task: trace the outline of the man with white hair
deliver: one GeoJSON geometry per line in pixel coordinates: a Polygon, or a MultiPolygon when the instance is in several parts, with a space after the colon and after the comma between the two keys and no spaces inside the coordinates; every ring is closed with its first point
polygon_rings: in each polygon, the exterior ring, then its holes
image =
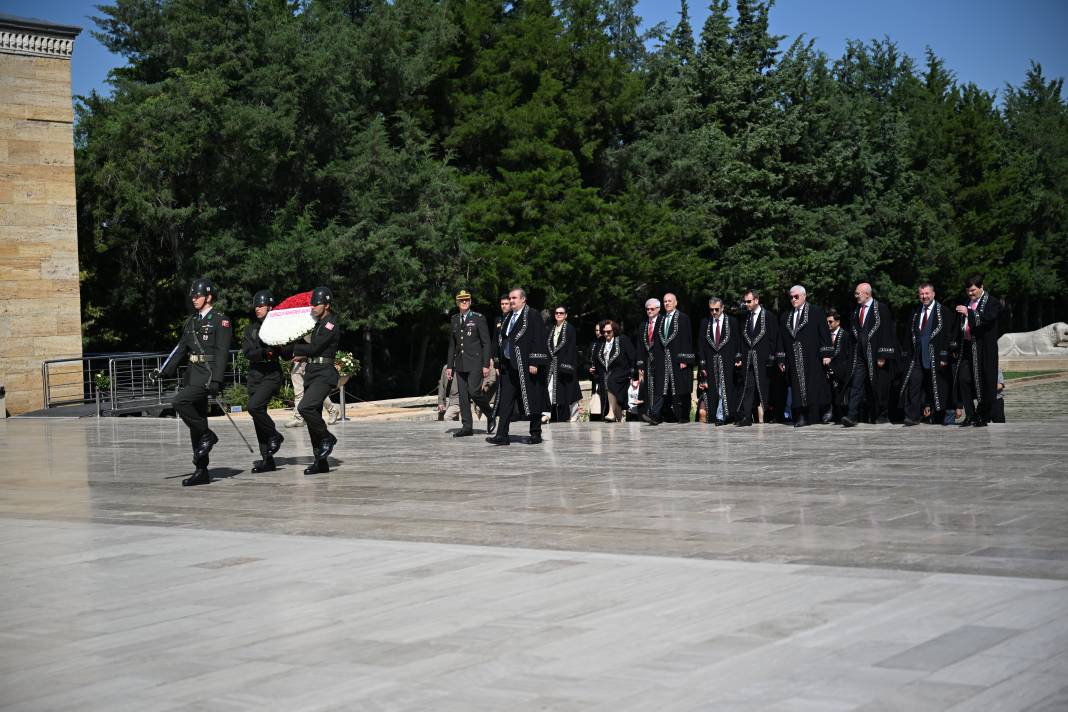
{"type": "Polygon", "coordinates": [[[789,296],[792,309],[783,313],[781,317],[781,333],[785,359],[779,366],[788,372],[792,393],[791,410],[794,427],[803,427],[813,422],[820,422],[823,407],[830,402],[831,394],[822,366],[829,364],[833,350],[825,314],[821,308],[807,302],[807,291],[804,286],[796,285],[790,288],[789,296]]]}
{"type": "Polygon", "coordinates": [[[639,374],[644,381],[644,411],[641,418],[651,425],[659,425],[661,421],[658,416],[661,403],[656,403],[657,393],[662,394],[665,357],[664,345],[660,337],[664,317],[660,314],[661,304],[659,299],[651,298],[645,302],[646,318],[635,337],[636,343],[635,351],[637,356],[636,364],[639,374]]]}

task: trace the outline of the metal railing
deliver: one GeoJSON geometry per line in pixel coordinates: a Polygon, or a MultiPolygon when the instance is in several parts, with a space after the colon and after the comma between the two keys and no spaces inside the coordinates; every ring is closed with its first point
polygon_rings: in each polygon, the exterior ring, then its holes
{"type": "MultiPolygon", "coordinates": [[[[99,411],[115,414],[153,408],[158,409],[167,405],[180,382],[181,369],[178,377],[153,381],[147,375],[162,365],[170,352],[127,352],[123,353],[97,354],[75,358],[49,360],[42,363],[42,382],[44,407],[50,408],[68,405],[97,404],[99,411]],[[107,390],[100,390],[97,380],[98,373],[107,375],[107,390]]],[[[223,383],[240,383],[242,379],[237,366],[238,350],[231,350],[223,383]]]]}

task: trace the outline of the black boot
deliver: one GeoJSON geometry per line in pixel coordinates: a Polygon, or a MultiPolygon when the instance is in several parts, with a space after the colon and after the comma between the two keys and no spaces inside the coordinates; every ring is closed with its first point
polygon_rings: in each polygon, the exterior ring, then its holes
{"type": "Polygon", "coordinates": [[[211,478],[206,468],[197,468],[191,477],[182,480],[182,486],[193,486],[209,484],[211,482],[211,478]]]}
{"type": "Polygon", "coordinates": [[[304,475],[313,475],[323,473],[328,473],[330,468],[327,459],[317,459],[304,470],[304,475]]]}
{"type": "Polygon", "coordinates": [[[268,439],[265,456],[269,458],[278,452],[285,438],[279,433],[276,433],[268,439]]]}
{"type": "Polygon", "coordinates": [[[262,460],[254,462],[251,472],[254,473],[270,472],[276,470],[276,465],[271,455],[267,453],[262,460]]]}
{"type": "Polygon", "coordinates": [[[337,438],[328,432],[320,443],[314,454],[317,460],[325,461],[332,451],[337,442],[337,438]]]}
{"type": "Polygon", "coordinates": [[[200,438],[200,440],[194,453],[196,458],[202,458],[207,456],[211,451],[213,447],[218,441],[218,437],[213,431],[209,430],[200,438]]]}

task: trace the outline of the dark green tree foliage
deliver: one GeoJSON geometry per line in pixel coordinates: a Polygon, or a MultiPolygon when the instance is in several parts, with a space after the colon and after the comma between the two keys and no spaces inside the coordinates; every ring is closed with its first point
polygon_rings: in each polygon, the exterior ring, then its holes
{"type": "Polygon", "coordinates": [[[912,305],[918,280],[933,279],[943,299],[955,298],[967,273],[985,271],[992,292],[1009,300],[1005,328],[1032,328],[1065,315],[1068,278],[1068,112],[1061,79],[1049,80],[1035,64],[999,97],[957,80],[931,49],[919,64],[888,39],[849,43],[841,58],[827,58],[802,37],[786,47],[768,30],[772,2],[711,0],[708,18],[696,36],[684,0],[676,24],[640,35],[634,0],[118,0],[100,8],[99,37],[129,64],[113,72],[114,95],[83,97],[77,107],[76,150],[86,348],[160,348],[174,336],[188,279],[205,273],[221,283],[231,314],[243,314],[250,294],[265,286],[283,295],[324,283],[335,285],[349,348],[362,349],[364,384],[379,392],[414,392],[433,382],[444,343],[442,325],[455,288],[474,289],[483,309],[513,283],[525,286],[538,307],[566,302],[583,326],[599,317],[631,318],[647,296],[676,290],[686,308],[700,312],[712,292],[734,301],[745,287],[759,288],[775,308],[791,284],[802,283],[825,306],[849,306],[853,283],[865,279],[901,313],[912,305]]]}

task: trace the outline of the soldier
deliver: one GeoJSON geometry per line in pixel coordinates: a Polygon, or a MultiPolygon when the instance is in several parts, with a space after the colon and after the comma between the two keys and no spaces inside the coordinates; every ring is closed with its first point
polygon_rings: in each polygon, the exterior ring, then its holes
{"type": "Polygon", "coordinates": [[[232,325],[227,317],[213,308],[217,292],[209,280],[202,278],[195,280],[188,291],[194,313],[186,322],[178,344],[159,369],[151,374],[153,380],[159,377],[173,377],[182,363],[187,359],[189,366],[186,371],[183,384],[172,401],[173,408],[189,429],[194,458],[195,473],[181,482],[184,487],[211,483],[208,467],[210,451],[218,441],[218,436],[208,428],[209,397],[217,396],[221,391],[232,338],[232,325]]]}
{"type": "Polygon", "coordinates": [[[274,298],[268,290],[260,290],[252,300],[256,319],[244,330],[243,352],[250,364],[247,379],[249,398],[247,408],[253,420],[260,451],[263,459],[254,463],[252,469],[253,473],[274,471],[276,467],[273,456],[280,448],[284,438],[277,430],[267,411],[268,404],[281,388],[283,377],[278,354],[273,347],[263,343],[259,338],[260,325],[274,306],[274,298]]]}
{"type": "Polygon", "coordinates": [[[486,319],[482,314],[471,310],[471,294],[464,289],[455,296],[459,311],[451,317],[451,330],[446,370],[446,379],[455,380],[454,386],[459,397],[461,429],[453,434],[454,437],[472,436],[474,432],[471,410],[471,401],[475,403],[488,420],[492,417],[487,395],[481,387],[482,383],[489,375],[492,352],[492,344],[486,319]]]}
{"type": "Polygon", "coordinates": [[[304,394],[299,406],[299,412],[306,423],[313,450],[313,463],[303,471],[305,475],[329,472],[328,457],[338,440],[330,433],[322,416],[323,403],[333,388],[339,384],[339,375],[334,363],[341,331],[331,307],[332,293],[328,287],[320,286],[313,291],[311,299],[312,315],[318,320],[310,335],[310,342],[300,341],[292,346],[294,356],[306,358],[307,364],[304,394]]]}

